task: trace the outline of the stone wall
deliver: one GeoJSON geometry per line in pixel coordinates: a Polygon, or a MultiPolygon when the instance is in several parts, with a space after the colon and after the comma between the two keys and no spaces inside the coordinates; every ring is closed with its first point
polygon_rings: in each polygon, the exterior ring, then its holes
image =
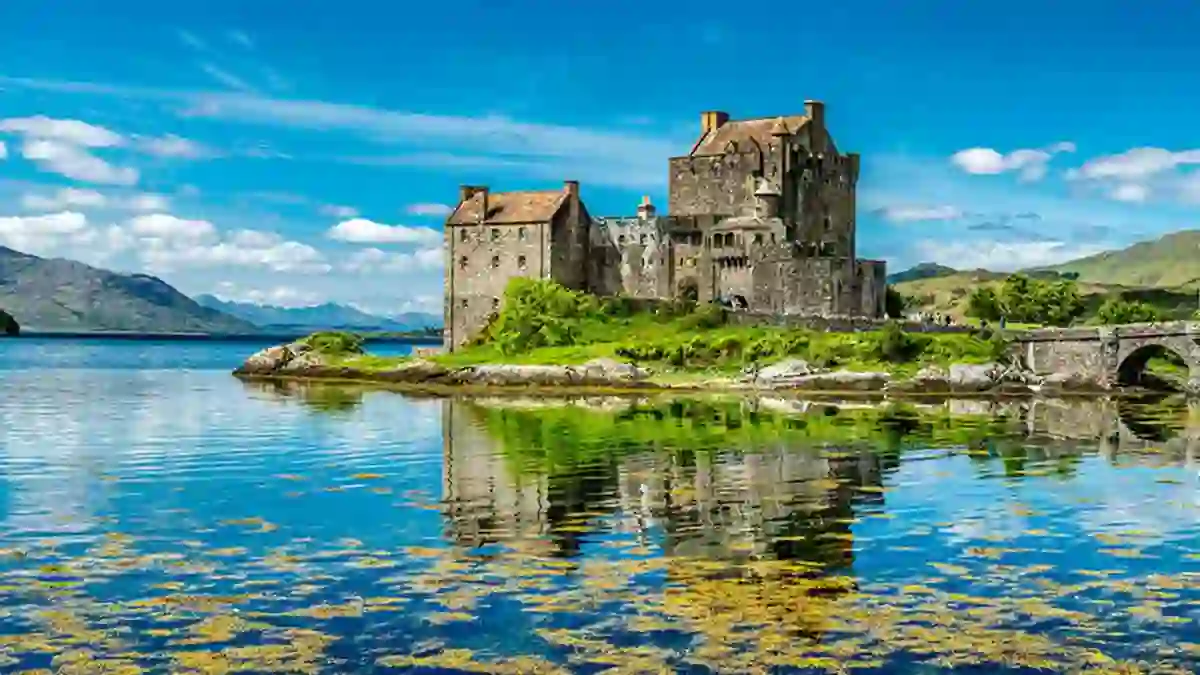
{"type": "MultiPolygon", "coordinates": [[[[770,313],[730,312],[729,321],[735,325],[752,326],[767,326],[796,329],[807,329],[825,332],[850,332],[878,330],[888,323],[888,319],[850,316],[836,317],[813,315],[779,315],[770,313]]],[[[910,332],[931,333],[970,333],[974,331],[973,327],[957,325],[948,326],[914,322],[899,322],[903,329],[910,332]]]]}

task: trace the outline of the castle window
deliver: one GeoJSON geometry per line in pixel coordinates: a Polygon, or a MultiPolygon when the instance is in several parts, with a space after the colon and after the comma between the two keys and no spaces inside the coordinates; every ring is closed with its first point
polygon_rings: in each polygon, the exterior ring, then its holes
{"type": "Polygon", "coordinates": [[[460,242],[467,242],[469,239],[469,234],[468,230],[464,227],[459,229],[460,235],[460,242]]]}
{"type": "Polygon", "coordinates": [[[526,241],[527,237],[526,227],[519,227],[518,230],[518,239],[521,241],[526,241]]]}
{"type": "Polygon", "coordinates": [[[500,260],[499,256],[492,256],[491,261],[491,268],[498,268],[500,265],[500,260]]]}
{"type": "Polygon", "coordinates": [[[626,236],[622,234],[618,236],[618,244],[623,245],[626,243],[626,236]]]}
{"type": "Polygon", "coordinates": [[[646,245],[647,243],[647,236],[643,233],[640,237],[639,243],[642,245],[646,245]]]}
{"type": "Polygon", "coordinates": [[[831,218],[827,216],[824,220],[824,226],[826,231],[832,230],[831,229],[831,218]]]}
{"type": "Polygon", "coordinates": [[[755,233],[753,240],[754,245],[760,245],[763,243],[762,236],[763,235],[755,233]]]}
{"type": "Polygon", "coordinates": [[[770,236],[770,240],[771,244],[775,244],[776,242],[776,234],[771,232],[770,236]]]}
{"type": "Polygon", "coordinates": [[[468,299],[463,297],[460,301],[460,306],[463,310],[468,308],[468,299]]]}
{"type": "Polygon", "coordinates": [[[522,255],[518,257],[518,267],[523,270],[526,268],[527,261],[526,260],[526,256],[522,255]]]}
{"type": "Polygon", "coordinates": [[[500,299],[497,297],[493,297],[492,300],[492,309],[494,310],[498,310],[500,306],[500,299]]]}
{"type": "Polygon", "coordinates": [[[500,232],[499,228],[491,228],[490,235],[491,241],[498,241],[500,238],[500,232]]]}
{"type": "Polygon", "coordinates": [[[461,256],[459,259],[459,268],[465,270],[468,265],[468,256],[461,256]]]}

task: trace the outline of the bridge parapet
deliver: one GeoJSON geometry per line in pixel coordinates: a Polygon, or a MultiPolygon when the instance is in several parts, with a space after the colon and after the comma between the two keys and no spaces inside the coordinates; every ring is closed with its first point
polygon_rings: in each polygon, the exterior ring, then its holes
{"type": "Polygon", "coordinates": [[[1109,326],[1036,329],[1013,334],[1013,354],[1020,357],[1027,368],[1039,374],[1072,373],[1086,376],[1106,386],[1112,386],[1136,376],[1156,350],[1167,350],[1180,356],[1187,364],[1195,381],[1200,377],[1200,322],[1176,321],[1109,326]]]}

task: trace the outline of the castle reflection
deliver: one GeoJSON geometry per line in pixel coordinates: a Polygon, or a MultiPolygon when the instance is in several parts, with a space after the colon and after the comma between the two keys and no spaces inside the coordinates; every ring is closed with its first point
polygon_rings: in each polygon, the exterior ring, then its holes
{"type": "Polygon", "coordinates": [[[461,546],[478,547],[495,543],[548,555],[572,557],[601,530],[629,534],[660,547],[667,556],[735,561],[748,558],[799,559],[828,568],[849,567],[853,562],[852,524],[857,511],[881,508],[883,475],[897,464],[895,457],[861,448],[798,448],[793,442],[778,440],[746,404],[701,407],[637,406],[613,414],[569,407],[531,411],[499,405],[447,399],[444,403],[444,496],[449,537],[461,546]],[[589,435],[589,416],[614,423],[595,427],[596,436],[589,435]]]}

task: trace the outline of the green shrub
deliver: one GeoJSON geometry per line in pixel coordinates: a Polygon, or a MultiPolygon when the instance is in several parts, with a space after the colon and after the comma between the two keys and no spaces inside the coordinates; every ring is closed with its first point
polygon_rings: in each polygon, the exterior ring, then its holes
{"type": "Polygon", "coordinates": [[[873,354],[878,360],[897,363],[907,362],[915,360],[919,357],[930,340],[929,336],[921,335],[912,335],[903,330],[899,323],[889,320],[878,333],[874,335],[873,354]]]}
{"type": "Polygon", "coordinates": [[[550,280],[522,278],[514,278],[508,284],[501,310],[486,330],[486,341],[494,344],[506,356],[545,346],[573,346],[580,337],[583,321],[597,318],[602,314],[600,303],[595,296],[568,289],[550,280]]]}
{"type": "Polygon", "coordinates": [[[1149,323],[1161,320],[1161,315],[1155,307],[1142,302],[1125,300],[1117,298],[1111,298],[1103,303],[1097,312],[1096,319],[1098,323],[1108,325],[1136,323],[1149,323]]]}
{"type": "Polygon", "coordinates": [[[727,309],[715,303],[708,303],[700,306],[681,320],[680,327],[684,330],[709,330],[726,325],[728,318],[727,309]]]}
{"type": "Polygon", "coordinates": [[[312,334],[301,340],[300,342],[309,346],[316,352],[330,355],[355,355],[363,353],[364,338],[357,334],[339,331],[325,331],[312,334]]]}

